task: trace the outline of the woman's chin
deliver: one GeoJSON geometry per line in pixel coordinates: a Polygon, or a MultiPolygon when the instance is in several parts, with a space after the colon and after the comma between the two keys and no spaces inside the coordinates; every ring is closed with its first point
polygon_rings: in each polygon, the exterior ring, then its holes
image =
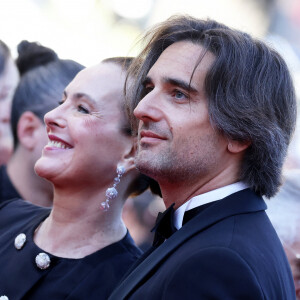
{"type": "Polygon", "coordinates": [[[51,181],[50,179],[53,175],[53,171],[51,167],[47,162],[45,158],[41,157],[40,160],[39,158],[35,164],[34,169],[36,174],[41,177],[51,181]]]}

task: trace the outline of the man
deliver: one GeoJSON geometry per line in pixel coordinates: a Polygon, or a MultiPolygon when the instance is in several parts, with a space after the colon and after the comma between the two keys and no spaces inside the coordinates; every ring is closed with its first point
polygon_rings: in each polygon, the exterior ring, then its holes
{"type": "Polygon", "coordinates": [[[82,70],[83,66],[71,60],[61,60],[53,50],[42,46],[36,43],[31,43],[24,41],[18,45],[19,56],[17,60],[17,65],[21,75],[20,82],[15,92],[12,103],[11,122],[14,144],[14,151],[7,164],[0,167],[0,202],[13,198],[21,198],[41,206],[52,206],[53,187],[51,183],[36,175],[34,168],[36,161],[40,158],[42,149],[48,141],[45,126],[43,120],[44,114],[57,106],[64,89],[75,76],[78,72],[82,70]]]}
{"type": "Polygon", "coordinates": [[[278,194],[268,202],[268,208],[267,213],[279,236],[283,245],[292,270],[296,292],[296,296],[297,300],[300,300],[300,238],[299,234],[300,230],[300,180],[299,182],[300,174],[300,169],[286,171],[284,178],[284,182],[278,194]]]}
{"type": "Polygon", "coordinates": [[[128,95],[132,101],[134,114],[138,119],[138,152],[135,163],[139,170],[158,181],[167,210],[155,227],[157,231],[153,251],[144,256],[142,261],[120,284],[109,299],[292,299],[296,298],[290,269],[281,244],[265,212],[266,206],[261,196],[272,197],[276,192],[280,181],[282,165],[295,123],[296,115],[296,103],[292,81],[286,65],[278,54],[263,43],[253,39],[248,35],[213,21],[204,21],[186,17],[174,17],[159,25],[152,32],[147,34],[148,42],[129,72],[129,76],[134,76],[137,80],[128,95]],[[171,220],[170,228],[164,229],[167,215],[171,220]],[[172,203],[176,213],[172,217],[172,203]]]}

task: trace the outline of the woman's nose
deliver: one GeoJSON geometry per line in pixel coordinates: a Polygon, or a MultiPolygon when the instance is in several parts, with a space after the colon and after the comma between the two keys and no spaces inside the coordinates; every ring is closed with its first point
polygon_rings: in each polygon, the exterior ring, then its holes
{"type": "Polygon", "coordinates": [[[65,115],[64,115],[62,106],[63,105],[59,106],[45,114],[44,119],[44,121],[47,127],[47,129],[50,128],[54,128],[56,127],[63,128],[66,126],[66,122],[65,115]]]}

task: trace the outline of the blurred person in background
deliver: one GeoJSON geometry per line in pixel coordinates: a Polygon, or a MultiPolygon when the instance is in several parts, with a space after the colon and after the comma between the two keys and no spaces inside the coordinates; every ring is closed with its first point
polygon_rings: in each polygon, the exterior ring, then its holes
{"type": "Polygon", "coordinates": [[[11,113],[11,123],[14,148],[13,153],[7,164],[0,167],[0,202],[12,198],[21,198],[41,206],[52,206],[53,189],[52,184],[44,179],[36,175],[34,169],[34,165],[41,155],[43,147],[47,144],[48,140],[43,119],[45,114],[49,111],[58,106],[58,103],[64,89],[81,69],[85,68],[73,60],[65,60],[59,59],[56,53],[51,49],[34,42],[22,41],[18,46],[18,51],[19,55],[16,62],[21,76],[20,81],[13,98],[11,113]]]}
{"type": "Polygon", "coordinates": [[[14,92],[17,86],[19,79],[19,75],[18,70],[11,56],[10,51],[6,44],[0,40],[0,165],[5,164],[8,160],[12,152],[13,146],[13,141],[11,132],[10,123],[11,104],[14,92]]]}
{"type": "Polygon", "coordinates": [[[297,300],[300,300],[300,227],[300,170],[295,169],[284,172],[284,181],[282,186],[277,194],[267,202],[268,208],[267,213],[279,236],[283,245],[292,270],[296,292],[297,300]]]}
{"type": "Polygon", "coordinates": [[[54,185],[53,209],[37,206],[21,200],[9,200],[0,204],[0,294],[11,299],[35,300],[48,299],[107,299],[112,290],[132,263],[137,259],[141,252],[135,245],[121,218],[122,210],[125,201],[129,196],[142,193],[149,186],[149,179],[139,173],[135,167],[134,160],[136,145],[136,138],[132,136],[130,125],[124,111],[124,99],[123,92],[126,70],[132,59],[128,58],[110,58],[93,67],[87,68],[80,72],[66,88],[59,106],[45,115],[45,120],[49,141],[43,150],[42,157],[35,163],[35,170],[38,175],[50,181],[54,185]]]}

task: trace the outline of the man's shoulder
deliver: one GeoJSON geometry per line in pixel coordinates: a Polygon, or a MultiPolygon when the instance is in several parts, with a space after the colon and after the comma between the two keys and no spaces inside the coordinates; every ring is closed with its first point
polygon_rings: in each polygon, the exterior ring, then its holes
{"type": "MultiPolygon", "coordinates": [[[[160,292],[165,291],[171,297],[184,294],[194,299],[196,293],[200,293],[204,299],[206,294],[213,298],[230,298],[234,295],[240,299],[247,296],[252,295],[254,299],[276,299],[277,293],[282,293],[283,298],[293,290],[291,274],[281,245],[276,235],[272,238],[261,235],[255,238],[255,232],[264,230],[263,226],[256,227],[252,219],[261,218],[266,220],[261,225],[267,224],[268,220],[264,212],[253,213],[231,216],[199,231],[184,242],[171,250],[160,263],[153,266],[154,274],[150,272],[145,276],[149,280],[137,294],[144,293],[147,289],[151,290],[155,285],[160,292]],[[187,283],[190,287],[190,293],[185,294],[184,287],[187,283]],[[215,281],[219,283],[219,288],[215,291],[212,285],[215,281]],[[254,232],[251,236],[247,236],[250,229],[254,232]],[[172,286],[178,287],[173,291],[172,286]],[[244,224],[248,223],[248,229],[244,224]],[[184,280],[185,284],[181,285],[184,280]]],[[[153,254],[157,256],[162,249],[158,248],[153,254]]],[[[163,246],[167,248],[168,239],[163,246]]],[[[146,262],[151,263],[151,259],[146,262]]]]}
{"type": "MultiPolygon", "coordinates": [[[[224,218],[220,217],[205,224],[206,226],[201,225],[201,218],[211,217],[215,211],[209,212],[196,216],[192,223],[187,223],[182,229],[186,230],[181,234],[186,236],[183,243],[174,248],[174,255],[177,251],[186,257],[199,253],[204,249],[215,249],[220,248],[235,252],[242,258],[250,264],[257,264],[260,260],[267,262],[274,259],[277,260],[281,258],[285,260],[283,248],[277,235],[271,223],[264,210],[248,210],[225,215],[224,218]],[[259,253],[262,255],[257,255],[259,253]]],[[[181,235],[179,230],[174,237],[181,235]]],[[[214,209],[218,210],[219,206],[214,209]]]]}

